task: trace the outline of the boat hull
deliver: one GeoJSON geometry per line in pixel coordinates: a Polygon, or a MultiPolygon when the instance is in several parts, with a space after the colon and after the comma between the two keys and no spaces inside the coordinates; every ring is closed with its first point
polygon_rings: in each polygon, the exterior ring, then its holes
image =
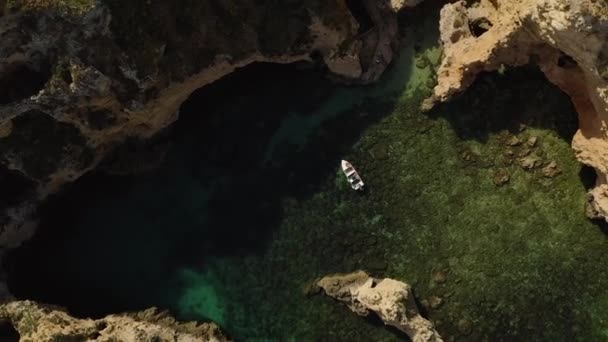
{"type": "Polygon", "coordinates": [[[342,169],[349,183],[354,190],[363,190],[364,184],[361,178],[358,173],[352,165],[351,163],[345,160],[341,160],[341,165],[342,169]]]}

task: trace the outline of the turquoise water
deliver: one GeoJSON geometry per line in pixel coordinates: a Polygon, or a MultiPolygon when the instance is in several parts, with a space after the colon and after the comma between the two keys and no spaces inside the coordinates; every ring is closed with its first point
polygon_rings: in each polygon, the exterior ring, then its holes
{"type": "Polygon", "coordinates": [[[301,70],[294,66],[254,65],[195,93],[181,110],[182,116],[166,140],[170,147],[166,160],[158,169],[135,176],[88,175],[44,206],[42,227],[34,239],[11,255],[6,263],[11,289],[18,296],[63,305],[79,316],[96,316],[157,305],[172,310],[180,319],[215,320],[236,340],[361,341],[391,341],[405,338],[372,319],[359,318],[331,299],[306,293],[317,276],[364,269],[376,276],[398,278],[413,285],[424,314],[433,321],[446,340],[535,341],[605,340],[608,274],[601,261],[607,257],[608,245],[601,228],[584,218],[585,184],[593,181],[575,160],[568,144],[576,128],[576,115],[566,96],[549,84],[534,66],[481,76],[466,94],[425,114],[417,108],[432,86],[432,69],[439,57],[436,41],[436,17],[414,13],[415,17],[426,17],[425,26],[416,21],[402,33],[411,40],[379,84],[368,87],[339,87],[323,79],[321,71],[301,70]],[[342,158],[352,161],[367,184],[366,193],[352,192],[338,168],[342,158]],[[543,165],[526,171],[519,160],[532,155],[543,165]],[[554,160],[560,173],[547,178],[541,169],[554,160]],[[444,303],[434,308],[427,304],[431,297],[440,297],[444,303]],[[496,186],[496,177],[507,174],[508,182],[496,186]]]}

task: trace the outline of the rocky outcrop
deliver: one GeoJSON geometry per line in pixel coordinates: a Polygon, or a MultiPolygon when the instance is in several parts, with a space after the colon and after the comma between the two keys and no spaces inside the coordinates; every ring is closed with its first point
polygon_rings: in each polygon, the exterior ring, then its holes
{"type": "Polygon", "coordinates": [[[572,147],[579,161],[594,168],[597,172],[597,184],[590,192],[590,207],[588,211],[592,216],[608,218],[608,108],[608,3],[603,1],[551,0],[526,0],[518,1],[496,0],[482,0],[469,6],[463,1],[445,5],[441,12],[440,29],[442,43],[444,47],[444,58],[438,72],[438,84],[434,89],[434,95],[426,105],[449,100],[452,96],[465,90],[473,81],[479,72],[497,70],[502,67],[536,63],[544,73],[549,81],[557,85],[570,96],[579,116],[579,129],[572,140],[572,147]]]}
{"type": "Polygon", "coordinates": [[[362,0],[374,26],[362,33],[345,0],[313,1],[290,3],[279,1],[151,1],[142,0],[126,1],[112,0],[50,1],[12,0],[0,3],[0,147],[0,187],[16,189],[8,201],[0,201],[0,247],[10,247],[29,237],[35,225],[32,213],[36,210],[37,202],[95,167],[126,139],[145,140],[177,120],[179,107],[193,91],[251,63],[260,62],[286,63],[305,60],[321,60],[335,77],[346,82],[367,83],[377,80],[393,57],[393,45],[397,32],[396,11],[419,1],[362,0]]]}
{"type": "Polygon", "coordinates": [[[391,325],[407,334],[413,342],[441,342],[441,338],[434,328],[432,323],[420,315],[410,286],[402,282],[388,278],[384,279],[378,279],[371,277],[363,271],[359,271],[349,274],[340,274],[327,276],[319,280],[317,284],[329,296],[346,304],[352,311],[361,316],[367,316],[372,313],[378,315],[387,325],[391,325]]]}
{"type": "Polygon", "coordinates": [[[51,342],[56,341],[165,341],[193,342],[198,341],[219,342],[228,340],[214,323],[180,323],[166,313],[153,309],[126,315],[111,315],[98,320],[84,319],[79,319],[72,317],[62,310],[54,307],[45,306],[29,301],[20,301],[0,305],[0,320],[10,323],[19,334],[21,341],[51,342]]]}

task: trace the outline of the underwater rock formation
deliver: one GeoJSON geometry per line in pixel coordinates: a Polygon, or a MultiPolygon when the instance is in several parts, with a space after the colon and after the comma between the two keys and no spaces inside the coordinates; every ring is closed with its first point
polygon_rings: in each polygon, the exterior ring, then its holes
{"type": "Polygon", "coordinates": [[[85,319],[79,319],[72,317],[62,310],[54,307],[44,306],[31,301],[17,301],[6,304],[0,305],[0,320],[10,322],[20,336],[20,341],[37,341],[41,342],[77,340],[89,341],[198,341],[219,342],[228,340],[214,323],[180,323],[166,313],[150,309],[138,313],[119,315],[111,315],[97,320],[85,319]]]}
{"type": "Polygon", "coordinates": [[[367,316],[371,313],[375,313],[386,324],[394,327],[407,334],[413,342],[441,342],[441,338],[434,328],[432,323],[421,316],[415,303],[411,288],[408,284],[392,279],[378,279],[371,277],[363,271],[359,271],[349,274],[339,274],[327,276],[319,280],[317,284],[329,296],[346,304],[352,311],[361,316],[367,316]]]}
{"type": "Polygon", "coordinates": [[[444,58],[438,71],[438,82],[432,98],[425,105],[448,100],[466,89],[480,72],[499,70],[506,65],[513,66],[536,62],[549,80],[570,96],[579,116],[579,128],[571,143],[578,161],[594,168],[598,174],[596,187],[590,191],[590,203],[593,216],[608,219],[608,55],[608,5],[605,1],[539,0],[510,1],[504,0],[482,0],[470,6],[461,1],[446,5],[441,11],[440,27],[441,39],[444,49],[444,58]]]}
{"type": "Polygon", "coordinates": [[[3,173],[11,174],[10,184],[25,183],[24,188],[10,198],[14,201],[0,208],[0,242],[2,247],[14,246],[30,236],[36,223],[30,219],[39,201],[95,167],[126,139],[145,140],[177,120],[179,107],[193,91],[251,63],[258,62],[288,63],[296,61],[321,61],[336,78],[350,83],[370,83],[379,77],[393,57],[393,47],[397,32],[396,11],[419,1],[387,2],[383,0],[364,0],[363,4],[374,26],[362,34],[345,0],[313,1],[296,4],[272,1],[201,1],[196,3],[179,1],[46,1],[12,0],[0,3],[0,141],[0,182],[5,182],[3,173]]]}

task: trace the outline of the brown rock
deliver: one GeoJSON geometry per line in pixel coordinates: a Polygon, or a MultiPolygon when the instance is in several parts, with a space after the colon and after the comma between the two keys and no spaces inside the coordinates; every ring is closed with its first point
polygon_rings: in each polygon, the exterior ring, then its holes
{"type": "Polygon", "coordinates": [[[460,319],[457,324],[459,332],[464,335],[470,335],[472,332],[473,328],[473,324],[471,320],[467,319],[460,319]]]}
{"type": "Polygon", "coordinates": [[[510,177],[506,170],[502,169],[494,170],[493,181],[496,186],[500,186],[504,185],[509,182],[510,178],[510,177]]]}
{"type": "Polygon", "coordinates": [[[558,175],[561,171],[555,161],[551,161],[550,163],[545,166],[542,170],[543,177],[544,176],[548,178],[552,178],[558,175]]]}
{"type": "Polygon", "coordinates": [[[368,316],[372,311],[386,324],[392,326],[407,334],[414,342],[441,342],[442,340],[431,322],[421,316],[416,305],[410,285],[389,278],[381,279],[374,278],[362,271],[348,274],[338,274],[326,276],[317,282],[327,295],[347,305],[352,311],[361,316],[368,316]]]}
{"type": "Polygon", "coordinates": [[[527,171],[531,171],[536,168],[540,167],[542,165],[542,161],[538,156],[534,155],[532,155],[519,159],[519,163],[522,168],[527,171]]]}
{"type": "Polygon", "coordinates": [[[86,337],[96,336],[95,341],[195,341],[218,342],[228,341],[215,323],[200,323],[194,322],[180,323],[166,313],[159,311],[154,308],[134,313],[107,316],[96,320],[74,318],[64,311],[55,307],[47,306],[30,301],[15,301],[0,305],[0,319],[12,323],[19,334],[22,340],[43,342],[77,340],[92,340],[86,337]]]}
{"type": "Polygon", "coordinates": [[[532,151],[532,149],[528,147],[524,147],[519,151],[518,156],[520,157],[524,157],[529,156],[532,151]]]}
{"type": "Polygon", "coordinates": [[[441,271],[436,271],[432,276],[432,281],[437,284],[442,284],[446,282],[447,280],[447,276],[445,272],[441,271]]]}
{"type": "Polygon", "coordinates": [[[535,147],[538,141],[538,137],[534,136],[532,136],[527,140],[526,144],[530,147],[535,147]]]}
{"type": "Polygon", "coordinates": [[[509,146],[517,146],[521,144],[521,140],[516,136],[512,136],[507,140],[506,144],[509,146]]]}
{"type": "Polygon", "coordinates": [[[444,302],[442,298],[438,296],[430,296],[428,300],[429,307],[432,309],[437,309],[442,306],[443,302],[444,302]]]}
{"type": "Polygon", "coordinates": [[[520,132],[524,132],[522,131],[526,130],[527,126],[526,124],[520,123],[518,126],[518,131],[520,132]]]}

